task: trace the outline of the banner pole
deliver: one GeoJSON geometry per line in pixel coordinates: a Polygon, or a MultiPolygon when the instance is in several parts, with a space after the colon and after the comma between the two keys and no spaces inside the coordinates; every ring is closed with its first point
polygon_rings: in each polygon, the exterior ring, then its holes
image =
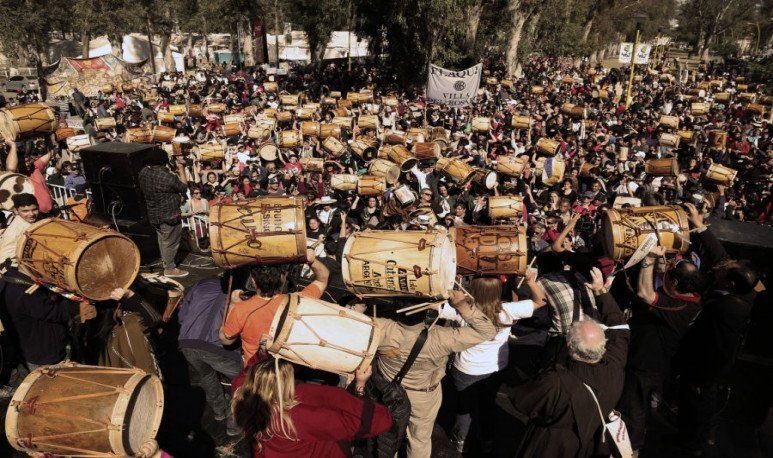
{"type": "Polygon", "coordinates": [[[628,110],[631,104],[632,98],[632,88],[634,80],[635,66],[638,44],[639,46],[640,31],[637,26],[635,41],[631,58],[631,66],[630,73],[627,90],[626,99],[625,109],[628,110]]]}

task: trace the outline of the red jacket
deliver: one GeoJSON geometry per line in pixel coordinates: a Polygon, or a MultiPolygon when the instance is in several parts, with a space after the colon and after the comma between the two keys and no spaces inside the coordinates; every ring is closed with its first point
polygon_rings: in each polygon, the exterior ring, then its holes
{"type": "MultiPolygon", "coordinates": [[[[253,457],[258,458],[338,458],[351,456],[349,442],[355,439],[377,436],[389,430],[392,425],[392,418],[387,408],[381,404],[363,400],[352,395],[343,389],[336,387],[297,383],[295,393],[298,404],[288,412],[296,429],[298,440],[294,441],[275,436],[262,440],[259,448],[257,443],[253,443],[253,457]]],[[[235,392],[243,383],[247,368],[265,359],[265,353],[261,351],[253,356],[242,371],[232,382],[232,391],[235,392]]]]}

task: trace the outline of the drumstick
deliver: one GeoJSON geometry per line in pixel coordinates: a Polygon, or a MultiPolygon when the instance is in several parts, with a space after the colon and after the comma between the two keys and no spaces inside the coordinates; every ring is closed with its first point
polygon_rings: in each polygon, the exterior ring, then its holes
{"type": "MultiPolygon", "coordinates": [[[[520,288],[522,284],[525,280],[526,276],[524,275],[517,284],[516,291],[520,288]]],[[[527,267],[527,270],[532,267],[536,259],[536,256],[534,256],[527,267]]]]}
{"type": "Polygon", "coordinates": [[[232,273],[229,277],[227,292],[226,304],[223,316],[221,327],[224,326],[230,309],[233,278],[232,273]]]}
{"type": "Polygon", "coordinates": [[[420,308],[430,303],[428,302],[421,302],[423,303],[413,304],[409,305],[396,310],[397,313],[403,313],[403,312],[415,309],[420,308]]]}
{"type": "Polygon", "coordinates": [[[461,285],[459,281],[455,280],[454,282],[456,286],[458,286],[461,291],[465,293],[468,297],[473,298],[473,296],[461,285]]]}
{"type": "Polygon", "coordinates": [[[417,304],[410,305],[397,310],[397,313],[409,312],[405,315],[409,315],[413,313],[433,307],[437,305],[445,302],[445,300],[441,301],[431,302],[425,302],[417,304]]]}

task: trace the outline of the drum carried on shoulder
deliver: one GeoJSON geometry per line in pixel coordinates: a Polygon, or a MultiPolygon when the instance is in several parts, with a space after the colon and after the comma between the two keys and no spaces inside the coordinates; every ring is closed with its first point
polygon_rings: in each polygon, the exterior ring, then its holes
{"type": "Polygon", "coordinates": [[[459,159],[446,157],[442,157],[435,163],[435,170],[443,174],[459,184],[465,184],[473,177],[474,171],[472,167],[465,162],[459,159]]]}
{"type": "Polygon", "coordinates": [[[676,157],[666,157],[668,158],[656,159],[651,159],[645,162],[645,172],[650,175],[657,176],[676,176],[679,174],[680,170],[678,161],[676,157]]]}
{"type": "Polygon", "coordinates": [[[217,204],[212,207],[209,214],[210,228],[210,238],[214,263],[221,267],[232,268],[251,264],[270,265],[306,262],[306,251],[305,217],[302,197],[265,196],[236,203],[217,204]]]}
{"type": "Polygon", "coordinates": [[[305,297],[295,293],[287,296],[285,303],[278,308],[271,324],[267,346],[268,352],[277,355],[294,363],[317,369],[341,374],[351,373],[360,368],[370,365],[374,357],[381,338],[381,329],[377,327],[374,319],[363,314],[322,300],[305,297]]]}
{"type": "Polygon", "coordinates": [[[525,275],[528,266],[527,255],[527,238],[524,230],[516,226],[466,226],[452,228],[452,238],[456,247],[457,266],[460,274],[479,275],[525,275]]]}
{"type": "Polygon", "coordinates": [[[33,103],[0,109],[0,133],[6,133],[14,139],[21,138],[31,135],[54,132],[58,125],[55,115],[54,110],[46,104],[42,103],[33,103]]]}
{"type": "Polygon", "coordinates": [[[519,196],[488,196],[488,216],[493,220],[512,220],[520,218],[523,213],[523,199],[519,196]]]}
{"type": "Polygon", "coordinates": [[[647,236],[652,233],[656,234],[659,240],[659,245],[665,247],[671,251],[686,252],[689,246],[689,224],[686,212],[680,206],[652,206],[632,208],[607,210],[604,214],[602,224],[604,239],[604,247],[607,255],[615,261],[627,260],[644,241],[647,236]]]}
{"type": "Polygon", "coordinates": [[[344,282],[350,291],[360,297],[397,297],[446,298],[449,290],[453,288],[456,271],[456,251],[446,232],[437,230],[421,231],[367,231],[355,232],[347,241],[343,249],[342,270],[344,282]]]}
{"type": "Polygon", "coordinates": [[[705,174],[705,179],[711,182],[727,186],[730,186],[737,175],[737,170],[731,168],[715,162],[711,164],[705,174]]]}
{"type": "Polygon", "coordinates": [[[59,365],[39,367],[26,377],[14,394],[6,414],[5,429],[9,444],[17,450],[30,454],[44,454],[54,456],[138,456],[146,450],[150,453],[156,446],[154,441],[162,419],[164,400],[162,383],[157,377],[140,370],[64,363],[59,365]]]}
{"type": "Polygon", "coordinates": [[[16,256],[20,264],[32,277],[95,301],[108,300],[113,289],[120,288],[127,289],[138,275],[140,263],[140,253],[134,242],[120,233],[77,222],[54,218],[47,218],[32,224],[16,242],[16,256]]]}

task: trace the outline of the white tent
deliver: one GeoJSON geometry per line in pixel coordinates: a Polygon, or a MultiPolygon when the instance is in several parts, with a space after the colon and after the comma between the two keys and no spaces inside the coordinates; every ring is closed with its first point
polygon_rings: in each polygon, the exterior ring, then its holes
{"type": "MultiPolygon", "coordinates": [[[[136,63],[146,60],[150,54],[150,48],[148,44],[147,35],[137,34],[130,34],[123,37],[121,58],[128,63],[136,63]]],[[[113,51],[111,44],[106,36],[100,36],[90,41],[89,46],[89,57],[97,57],[112,53],[113,51]]],[[[163,56],[159,42],[157,40],[153,42],[153,48],[155,55],[156,72],[162,72],[166,71],[163,56]]],[[[170,45],[172,49],[172,55],[175,62],[176,71],[184,71],[183,57],[176,46],[170,45]]]]}
{"type": "MultiPolygon", "coordinates": [[[[287,35],[281,34],[277,37],[276,35],[267,34],[268,55],[271,62],[275,62],[276,58],[276,46],[278,37],[279,52],[279,59],[289,61],[310,61],[310,52],[308,43],[304,32],[298,31],[292,31],[288,43],[287,35]]],[[[332,34],[330,42],[327,44],[323,59],[332,59],[347,58],[351,53],[351,57],[363,57],[368,55],[368,42],[364,39],[358,39],[356,35],[350,32],[344,31],[337,31],[332,34]]]]}

